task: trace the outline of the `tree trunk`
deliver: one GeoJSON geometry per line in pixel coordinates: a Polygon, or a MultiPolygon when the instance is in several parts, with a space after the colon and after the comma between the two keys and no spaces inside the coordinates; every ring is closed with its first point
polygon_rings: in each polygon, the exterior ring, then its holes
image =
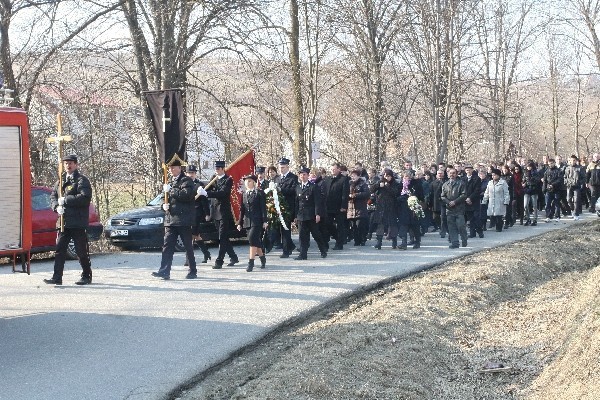
{"type": "Polygon", "coordinates": [[[300,67],[299,42],[300,41],[299,22],[299,9],[297,0],[290,0],[290,15],[291,29],[289,33],[290,45],[290,55],[289,53],[291,72],[292,72],[293,112],[292,121],[294,142],[293,145],[294,158],[298,166],[307,164],[306,155],[306,150],[302,93],[300,67]]]}

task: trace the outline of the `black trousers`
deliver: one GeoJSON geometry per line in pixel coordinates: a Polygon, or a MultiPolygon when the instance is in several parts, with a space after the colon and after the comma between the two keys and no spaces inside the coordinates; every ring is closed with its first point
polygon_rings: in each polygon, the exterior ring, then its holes
{"type": "Polygon", "coordinates": [[[346,212],[336,212],[334,213],[328,213],[327,219],[328,225],[329,237],[334,237],[336,242],[334,246],[343,247],[346,237],[346,230],[347,216],[346,212]]]}
{"type": "Polygon", "coordinates": [[[416,221],[410,224],[398,224],[398,236],[401,240],[401,245],[406,246],[407,244],[407,238],[408,234],[411,234],[411,238],[414,240],[415,244],[420,244],[421,242],[420,222],[416,221]]]}
{"type": "Polygon", "coordinates": [[[352,219],[348,220],[348,221],[352,228],[351,230],[353,235],[352,238],[354,241],[354,245],[360,245],[365,243],[370,223],[368,217],[364,218],[360,218],[352,219]]]}
{"type": "Polygon", "coordinates": [[[480,205],[474,205],[474,209],[472,210],[465,211],[465,218],[469,223],[469,232],[470,236],[475,236],[477,232],[477,234],[483,234],[483,228],[481,224],[481,219],[479,214],[480,212],[480,205]]]}
{"type": "Polygon", "coordinates": [[[280,227],[281,236],[283,251],[284,254],[286,254],[290,255],[294,249],[295,247],[291,237],[291,226],[292,220],[289,220],[285,219],[285,223],[286,225],[289,229],[287,230],[283,228],[283,226],[280,227]]]}
{"type": "Polygon", "coordinates": [[[498,232],[502,231],[503,223],[503,217],[501,216],[490,216],[490,221],[498,232]]]}
{"type": "Polygon", "coordinates": [[[321,232],[319,228],[320,223],[315,223],[317,222],[313,219],[309,220],[303,221],[298,221],[299,234],[300,246],[300,257],[307,257],[307,252],[310,245],[310,235],[312,234],[313,239],[315,240],[321,253],[327,253],[327,247],[321,235],[321,232]]]}
{"type": "Polygon", "coordinates": [[[75,246],[75,250],[82,268],[84,276],[92,277],[91,263],[89,255],[89,249],[87,233],[85,228],[64,228],[64,231],[58,233],[56,250],[55,254],[54,271],[53,278],[58,279],[62,279],[67,250],[69,242],[73,239],[75,246]]]}
{"type": "Polygon", "coordinates": [[[189,226],[165,226],[165,233],[162,250],[161,266],[158,272],[161,274],[170,275],[170,274],[175,246],[178,237],[181,237],[185,248],[187,259],[189,263],[189,268],[190,272],[197,272],[192,237],[192,228],[189,226]]]}
{"type": "Polygon", "coordinates": [[[215,225],[218,233],[219,247],[218,257],[217,255],[216,263],[222,265],[225,255],[228,254],[231,260],[239,260],[234,250],[229,238],[229,232],[232,225],[225,220],[215,220],[215,225]]]}

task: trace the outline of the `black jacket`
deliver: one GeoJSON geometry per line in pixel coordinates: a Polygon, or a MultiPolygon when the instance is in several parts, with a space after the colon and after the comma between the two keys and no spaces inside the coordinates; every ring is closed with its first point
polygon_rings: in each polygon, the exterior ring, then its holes
{"type": "Polygon", "coordinates": [[[319,186],[314,183],[309,181],[303,190],[301,182],[296,188],[295,207],[297,213],[296,217],[298,221],[304,221],[313,220],[316,215],[323,216],[323,202],[321,196],[321,190],[319,186]]]}
{"type": "Polygon", "coordinates": [[[463,178],[466,185],[466,194],[467,198],[471,200],[471,205],[465,203],[465,210],[470,211],[479,210],[481,199],[481,180],[478,175],[474,174],[471,177],[470,182],[467,176],[463,178]]]}
{"type": "Polygon", "coordinates": [[[543,191],[554,192],[561,191],[563,184],[563,176],[562,172],[559,167],[554,166],[553,168],[548,168],[545,173],[544,176],[543,191]]]}
{"type": "Polygon", "coordinates": [[[600,161],[596,162],[592,161],[588,165],[586,169],[586,183],[593,186],[600,186],[600,161]]]}
{"type": "Polygon", "coordinates": [[[192,226],[196,223],[195,214],[195,194],[196,194],[194,182],[182,172],[176,177],[172,177],[170,181],[171,189],[168,194],[169,210],[165,214],[164,226],[192,226]]]}
{"type": "Polygon", "coordinates": [[[345,176],[339,173],[336,177],[330,176],[324,179],[323,190],[326,197],[325,201],[327,213],[339,213],[341,209],[346,209],[347,207],[349,191],[349,179],[345,176]]]}
{"type": "MultiPolygon", "coordinates": [[[[201,223],[206,222],[206,216],[210,216],[210,202],[206,196],[198,196],[195,200],[195,222],[196,220],[195,226],[201,223]]],[[[198,179],[193,180],[194,184],[194,192],[196,198],[196,193],[199,187],[203,187],[206,185],[198,179]]]]}
{"type": "Polygon", "coordinates": [[[289,208],[291,219],[295,218],[296,213],[295,206],[296,188],[298,184],[298,176],[290,172],[289,171],[285,178],[281,176],[278,183],[282,194],[289,208]]]}
{"type": "Polygon", "coordinates": [[[538,172],[534,170],[528,170],[526,169],[523,173],[522,181],[524,186],[524,193],[531,195],[539,194],[541,192],[542,184],[540,176],[538,172]]]}
{"type": "Polygon", "coordinates": [[[397,224],[398,218],[398,199],[401,189],[401,187],[396,180],[392,180],[389,182],[383,178],[379,183],[371,186],[370,190],[377,195],[376,205],[376,209],[373,215],[373,223],[388,225],[397,224]],[[381,187],[380,183],[385,183],[383,187],[381,187]]]}
{"type": "MultiPolygon", "coordinates": [[[[79,170],[74,170],[72,178],[67,178],[67,174],[63,173],[62,195],[65,199],[63,219],[65,228],[87,228],[89,223],[89,207],[92,196],[92,192],[91,185],[87,177],[79,173],[79,170]]],[[[51,207],[55,212],[58,205],[58,187],[59,183],[57,182],[51,195],[51,207]]]]}
{"type": "Polygon", "coordinates": [[[442,208],[444,205],[441,199],[442,186],[446,180],[439,180],[436,178],[431,184],[430,193],[428,203],[428,207],[433,211],[437,213],[441,213],[442,208]]]}
{"type": "Polygon", "coordinates": [[[237,225],[243,225],[243,228],[249,228],[255,226],[262,226],[267,220],[266,198],[264,193],[261,189],[256,189],[249,192],[247,191],[243,193],[243,198],[240,210],[240,217],[237,225]]]}
{"type": "Polygon", "coordinates": [[[233,185],[233,180],[230,176],[225,174],[222,178],[216,180],[214,184],[207,190],[207,197],[212,199],[210,208],[212,220],[220,220],[229,221],[229,223],[233,223],[233,216],[231,206],[231,200],[230,198],[233,185]]]}

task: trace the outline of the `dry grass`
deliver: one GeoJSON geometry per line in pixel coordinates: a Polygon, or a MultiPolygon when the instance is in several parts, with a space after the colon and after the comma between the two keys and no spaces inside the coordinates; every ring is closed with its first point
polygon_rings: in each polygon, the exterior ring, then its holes
{"type": "Polygon", "coordinates": [[[600,223],[596,221],[500,248],[486,251],[447,263],[369,294],[353,303],[293,330],[284,332],[231,361],[178,396],[188,399],[506,399],[600,399],[600,317],[600,223]],[[481,373],[481,368],[488,361],[499,362],[512,368],[505,372],[481,373]]]}

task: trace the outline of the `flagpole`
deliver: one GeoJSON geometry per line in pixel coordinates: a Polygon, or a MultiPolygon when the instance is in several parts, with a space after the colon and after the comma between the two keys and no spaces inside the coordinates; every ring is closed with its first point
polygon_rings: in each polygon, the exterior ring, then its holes
{"type": "MultiPolygon", "coordinates": [[[[239,161],[242,159],[251,152],[255,151],[255,147],[254,146],[250,148],[250,149],[246,151],[235,160],[226,168],[225,167],[225,172],[226,172],[231,168],[239,161]]],[[[217,179],[216,175],[205,187],[205,189],[209,188],[217,179]]]]}

